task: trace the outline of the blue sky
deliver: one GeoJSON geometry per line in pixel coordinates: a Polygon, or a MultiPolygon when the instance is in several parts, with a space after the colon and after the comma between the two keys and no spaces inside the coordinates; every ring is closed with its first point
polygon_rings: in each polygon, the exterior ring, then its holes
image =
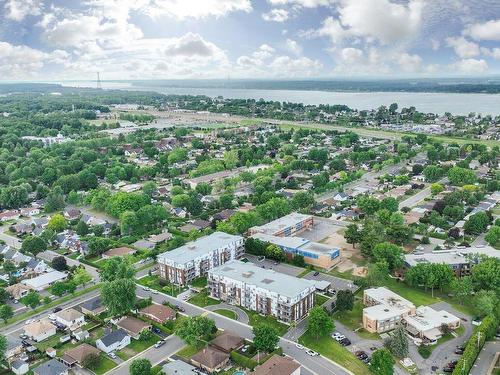
{"type": "Polygon", "coordinates": [[[495,0],[103,0],[0,0],[0,80],[94,79],[98,70],[103,79],[193,78],[334,78],[378,76],[385,77],[484,76],[500,73],[500,1],[495,0]]]}

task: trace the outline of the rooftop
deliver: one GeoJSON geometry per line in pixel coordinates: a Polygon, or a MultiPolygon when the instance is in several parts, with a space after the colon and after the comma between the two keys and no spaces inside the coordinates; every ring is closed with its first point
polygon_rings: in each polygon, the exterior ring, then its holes
{"type": "Polygon", "coordinates": [[[255,375],[290,375],[294,373],[301,365],[292,359],[287,357],[283,357],[275,354],[268,360],[263,364],[258,366],[252,374],[255,375]]]}
{"type": "Polygon", "coordinates": [[[176,249],[158,255],[158,262],[160,263],[166,259],[183,264],[191,261],[198,257],[200,257],[213,251],[214,250],[227,246],[235,242],[243,240],[243,237],[234,235],[227,234],[222,232],[215,232],[207,236],[202,237],[193,242],[190,242],[176,249]]]}
{"type": "Polygon", "coordinates": [[[421,263],[435,263],[439,264],[444,263],[450,265],[455,265],[469,263],[466,255],[476,254],[480,254],[492,257],[500,258],[500,251],[490,246],[486,246],[482,247],[454,248],[449,250],[439,251],[417,255],[415,254],[409,254],[405,255],[405,262],[411,267],[421,263]]]}
{"type": "Polygon", "coordinates": [[[54,271],[49,272],[33,278],[31,279],[26,279],[21,282],[26,285],[32,288],[37,289],[45,286],[54,282],[62,280],[67,277],[66,273],[54,270],[54,271]]]}
{"type": "Polygon", "coordinates": [[[440,328],[442,324],[452,324],[460,321],[460,319],[452,314],[444,310],[437,311],[432,308],[428,306],[420,306],[416,311],[416,315],[409,316],[405,318],[408,323],[415,328],[420,331],[425,331],[436,328],[440,328]]]}
{"type": "Polygon", "coordinates": [[[409,301],[388,289],[384,287],[380,287],[376,288],[369,288],[364,291],[365,295],[376,301],[380,304],[383,304],[395,308],[413,308],[415,307],[413,303],[409,301]]]}
{"type": "Polygon", "coordinates": [[[257,231],[264,233],[270,234],[274,234],[288,227],[292,227],[303,221],[308,219],[312,217],[311,215],[300,214],[295,212],[282,217],[261,226],[253,228],[257,231]]]}
{"type": "Polygon", "coordinates": [[[33,370],[35,375],[59,375],[67,372],[69,368],[65,365],[55,359],[51,359],[37,367],[33,370]]]}
{"type": "Polygon", "coordinates": [[[315,288],[315,284],[312,280],[301,279],[271,270],[258,267],[250,263],[245,263],[237,260],[233,260],[224,264],[209,271],[209,275],[215,275],[232,279],[267,290],[274,292],[287,297],[293,298],[302,292],[311,288],[315,288]]]}

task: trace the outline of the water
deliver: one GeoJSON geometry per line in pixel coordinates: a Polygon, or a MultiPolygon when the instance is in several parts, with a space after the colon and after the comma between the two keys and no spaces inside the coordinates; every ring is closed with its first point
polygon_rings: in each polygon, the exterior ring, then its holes
{"type": "MultiPolygon", "coordinates": [[[[164,94],[199,95],[205,95],[211,97],[222,96],[226,98],[253,99],[260,99],[284,102],[285,101],[312,105],[325,104],[342,104],[357,109],[364,110],[375,109],[382,105],[388,106],[392,103],[398,103],[399,108],[414,106],[418,111],[442,114],[448,112],[459,115],[466,115],[472,112],[495,116],[500,115],[500,95],[496,94],[430,93],[388,92],[337,92],[290,90],[269,90],[247,89],[164,87],[158,86],[134,85],[130,82],[106,82],[102,83],[103,88],[154,91],[164,94]]],[[[95,87],[95,82],[61,82],[65,86],[95,87]]]]}

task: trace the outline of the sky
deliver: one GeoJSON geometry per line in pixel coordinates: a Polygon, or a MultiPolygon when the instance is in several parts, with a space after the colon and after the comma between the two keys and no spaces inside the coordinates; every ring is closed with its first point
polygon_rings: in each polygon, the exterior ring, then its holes
{"type": "Polygon", "coordinates": [[[97,71],[103,80],[130,79],[246,78],[279,79],[319,78],[481,76],[500,74],[500,0],[83,0],[0,0],[0,80],[95,80],[97,71]]]}

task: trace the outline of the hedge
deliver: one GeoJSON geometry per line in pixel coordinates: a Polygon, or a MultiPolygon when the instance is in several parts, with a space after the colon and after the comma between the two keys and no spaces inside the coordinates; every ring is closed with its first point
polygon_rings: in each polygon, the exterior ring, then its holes
{"type": "Polygon", "coordinates": [[[493,338],[497,329],[498,321],[495,315],[491,314],[484,318],[481,324],[470,338],[467,343],[463,354],[452,373],[452,375],[461,375],[468,374],[487,339],[493,338]]]}
{"type": "Polygon", "coordinates": [[[256,361],[251,358],[249,358],[235,351],[232,351],[230,355],[232,360],[237,364],[242,367],[244,368],[248,368],[252,370],[258,365],[257,361],[256,361]]]}

